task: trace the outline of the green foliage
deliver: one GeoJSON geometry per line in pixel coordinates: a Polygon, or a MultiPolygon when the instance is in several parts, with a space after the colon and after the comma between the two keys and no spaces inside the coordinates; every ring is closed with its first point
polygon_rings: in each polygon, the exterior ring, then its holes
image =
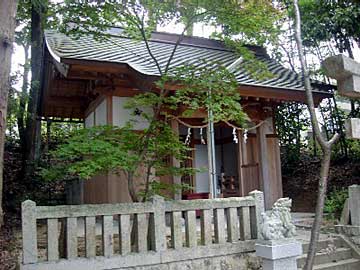
{"type": "Polygon", "coordinates": [[[150,182],[148,191],[146,191],[146,187],[141,191],[138,194],[140,198],[144,201],[146,201],[153,197],[155,195],[160,195],[168,199],[170,199],[176,194],[182,191],[188,191],[193,190],[193,187],[192,187],[187,184],[182,183],[180,184],[171,184],[155,180],[155,181],[150,182]]]}
{"type": "MultiPolygon", "coordinates": [[[[132,175],[135,176],[139,168],[143,167],[147,168],[145,183],[153,183],[152,177],[156,178],[162,176],[191,174],[195,170],[171,166],[167,161],[168,156],[173,156],[182,162],[186,157],[187,146],[182,143],[173,132],[167,123],[160,121],[154,121],[143,133],[135,132],[130,125],[122,128],[111,126],[102,126],[79,130],[75,131],[66,144],[62,144],[53,154],[57,161],[56,166],[49,168],[43,169],[42,174],[45,179],[52,180],[61,179],[65,176],[72,177],[79,177],[83,179],[87,179],[97,174],[110,172],[117,173],[121,171],[125,172],[128,176],[132,175]],[[155,174],[151,175],[153,170],[155,170],[155,174]]],[[[150,193],[157,192],[165,187],[161,186],[152,191],[147,186],[140,195],[147,198],[150,193]]]]}
{"type": "Polygon", "coordinates": [[[360,160],[360,141],[358,140],[348,139],[347,142],[347,144],[349,152],[349,157],[354,160],[360,160]]]}
{"type": "Polygon", "coordinates": [[[360,6],[359,2],[348,0],[341,1],[329,0],[303,0],[299,2],[302,19],[302,33],[304,33],[304,43],[308,46],[315,46],[318,42],[323,41],[334,40],[340,52],[348,50],[349,45],[349,40],[353,39],[358,42],[360,38],[360,30],[358,26],[358,23],[360,19],[360,6]]]}
{"type": "Polygon", "coordinates": [[[109,126],[101,126],[91,128],[78,130],[70,137],[66,144],[61,145],[54,153],[59,162],[59,166],[56,168],[45,169],[43,174],[46,179],[52,180],[63,174],[76,175],[83,179],[87,179],[98,173],[104,173],[109,171],[113,171],[120,167],[125,170],[130,170],[135,162],[139,162],[137,156],[128,152],[132,147],[137,148],[137,143],[141,135],[133,132],[127,128],[120,128],[109,126]],[[136,145],[127,145],[133,141],[136,145]]]}
{"type": "Polygon", "coordinates": [[[279,136],[280,144],[282,148],[282,159],[283,169],[285,169],[289,166],[292,169],[292,165],[296,165],[300,158],[301,150],[305,147],[305,143],[302,139],[301,135],[302,132],[307,130],[310,126],[310,122],[308,117],[306,114],[306,106],[296,103],[290,103],[281,105],[277,108],[275,116],[275,122],[277,133],[279,136]]]}
{"type": "Polygon", "coordinates": [[[210,110],[214,113],[212,121],[216,122],[223,121],[233,121],[242,126],[248,118],[242,110],[240,103],[240,96],[238,92],[236,79],[233,74],[223,67],[216,63],[205,63],[203,67],[189,66],[183,66],[175,70],[173,76],[169,76],[169,78],[163,77],[163,80],[169,81],[169,83],[176,82],[183,87],[175,92],[174,94],[164,100],[165,105],[168,105],[170,109],[175,110],[180,106],[184,106],[187,108],[183,113],[184,116],[189,116],[195,111],[202,109],[210,110]]]}
{"type": "Polygon", "coordinates": [[[336,189],[329,193],[326,197],[324,208],[324,212],[327,213],[329,218],[332,219],[339,219],[344,206],[345,202],[348,197],[348,190],[345,188],[341,189],[336,189]]]}

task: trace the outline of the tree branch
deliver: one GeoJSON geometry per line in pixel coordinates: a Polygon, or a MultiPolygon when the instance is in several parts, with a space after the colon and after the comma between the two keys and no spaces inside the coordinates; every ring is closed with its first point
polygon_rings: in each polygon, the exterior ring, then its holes
{"type": "Polygon", "coordinates": [[[323,154],[320,171],[320,178],[318,184],[318,193],[315,216],[311,232],[311,237],[306,262],[303,270],[312,270],[313,268],[314,260],[316,252],[317,240],[318,242],[323,216],[324,203],[327,189],[327,184],[329,173],[331,154],[331,146],[336,142],[340,135],[337,132],[328,142],[322,137],[318,122],[316,115],[313,97],[312,95],[310,79],[308,71],[306,67],[301,36],[301,21],[298,0],[294,0],[295,18],[296,22],[295,31],[295,38],[299,53],[299,57],[303,74],[307,100],[309,110],[314,134],[321,147],[323,154]]]}

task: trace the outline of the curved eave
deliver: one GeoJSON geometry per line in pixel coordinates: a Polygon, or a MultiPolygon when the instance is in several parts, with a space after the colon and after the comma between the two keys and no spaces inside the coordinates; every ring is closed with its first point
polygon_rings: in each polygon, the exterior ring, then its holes
{"type": "Polygon", "coordinates": [[[46,38],[44,39],[45,41],[46,47],[49,53],[52,58],[52,62],[56,67],[59,72],[64,76],[66,77],[68,72],[69,68],[67,65],[62,62],[62,58],[54,51],[53,51],[46,38]]]}
{"type": "MultiPolygon", "coordinates": [[[[65,58],[61,57],[51,50],[50,46],[47,43],[47,47],[51,56],[58,64],[56,66],[62,74],[66,77],[67,72],[70,70],[72,65],[79,65],[105,67],[115,70],[120,69],[124,72],[130,73],[136,73],[136,75],[148,80],[150,83],[161,77],[158,75],[153,75],[138,69],[138,68],[130,63],[124,62],[102,61],[71,58],[65,58]],[[66,67],[66,74],[64,74],[64,67],[66,67]]],[[[283,87],[260,84],[253,84],[239,83],[239,91],[241,95],[245,96],[267,98],[275,99],[285,101],[294,101],[306,103],[306,98],[305,89],[283,87]]],[[[322,99],[334,96],[331,92],[321,91],[313,89],[312,91],[316,105],[320,103],[322,99]]],[[[334,89],[334,86],[316,83],[312,83],[312,85],[317,85],[319,88],[322,87],[327,90],[334,89]]]]}

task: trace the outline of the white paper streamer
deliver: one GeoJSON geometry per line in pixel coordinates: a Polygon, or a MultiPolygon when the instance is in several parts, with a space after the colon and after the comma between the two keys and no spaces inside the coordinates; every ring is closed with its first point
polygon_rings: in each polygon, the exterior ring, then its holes
{"type": "Polygon", "coordinates": [[[201,144],[206,144],[205,140],[203,136],[203,128],[200,128],[200,134],[201,144]]]}
{"type": "Polygon", "coordinates": [[[185,144],[188,145],[190,144],[191,132],[191,128],[188,128],[188,130],[187,135],[185,140],[185,144]]]}
{"type": "Polygon", "coordinates": [[[237,129],[233,128],[233,133],[232,131],[233,136],[233,140],[237,145],[238,143],[238,138],[236,132],[236,130],[237,129]]]}
{"type": "Polygon", "coordinates": [[[248,131],[246,128],[243,134],[244,143],[246,144],[247,143],[248,135],[248,131]]]}

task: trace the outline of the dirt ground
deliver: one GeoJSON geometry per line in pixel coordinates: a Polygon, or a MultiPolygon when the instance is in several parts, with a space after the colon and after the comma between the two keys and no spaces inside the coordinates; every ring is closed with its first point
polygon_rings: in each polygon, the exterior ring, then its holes
{"type": "Polygon", "coordinates": [[[11,270],[16,269],[17,263],[19,256],[21,248],[21,242],[20,223],[19,219],[15,218],[5,220],[5,225],[1,228],[0,233],[0,270],[11,270]]]}

